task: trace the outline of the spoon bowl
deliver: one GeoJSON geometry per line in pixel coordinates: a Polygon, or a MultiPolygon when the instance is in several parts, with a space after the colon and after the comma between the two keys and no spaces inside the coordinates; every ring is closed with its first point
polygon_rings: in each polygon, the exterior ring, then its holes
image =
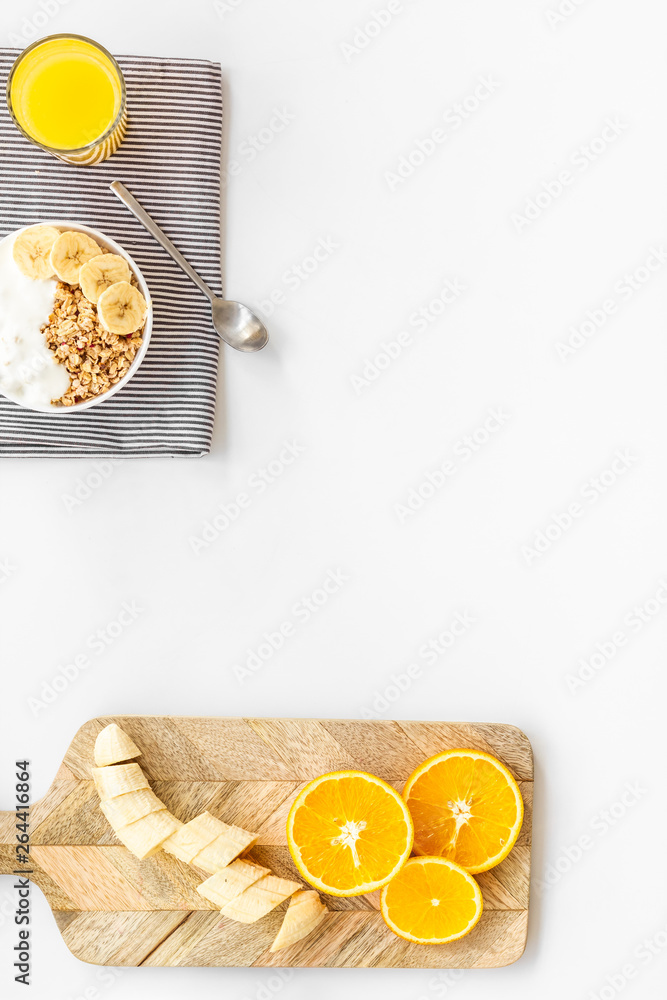
{"type": "Polygon", "coordinates": [[[261,350],[267,343],[269,338],[266,328],[251,310],[243,304],[233,301],[214,298],[212,302],[212,314],[213,324],[220,337],[230,346],[242,352],[250,353],[261,350]]]}

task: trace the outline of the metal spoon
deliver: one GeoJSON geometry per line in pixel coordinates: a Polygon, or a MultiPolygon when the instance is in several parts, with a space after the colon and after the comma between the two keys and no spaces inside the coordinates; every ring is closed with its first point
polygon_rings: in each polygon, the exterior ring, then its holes
{"type": "Polygon", "coordinates": [[[206,282],[202,279],[159,227],[120,181],[114,181],[109,187],[173,259],[211,301],[213,324],[221,339],[231,347],[242,352],[255,352],[261,350],[268,342],[268,332],[259,319],[244,304],[218,298],[206,282]]]}

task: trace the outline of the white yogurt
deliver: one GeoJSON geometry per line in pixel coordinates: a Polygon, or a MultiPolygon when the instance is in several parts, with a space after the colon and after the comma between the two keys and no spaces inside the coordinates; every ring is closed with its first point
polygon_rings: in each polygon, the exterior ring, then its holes
{"type": "Polygon", "coordinates": [[[12,234],[0,243],[0,392],[13,401],[28,407],[53,408],[51,401],[59,398],[69,389],[70,379],[67,369],[56,361],[41,330],[53,311],[56,285],[56,279],[32,280],[21,273],[13,259],[12,250],[16,235],[12,234]]]}

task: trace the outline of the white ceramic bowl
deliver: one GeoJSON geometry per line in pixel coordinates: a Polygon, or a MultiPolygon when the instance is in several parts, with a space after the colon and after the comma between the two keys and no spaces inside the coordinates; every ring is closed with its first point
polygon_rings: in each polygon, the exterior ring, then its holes
{"type": "Polygon", "coordinates": [[[62,231],[75,231],[84,233],[90,236],[102,247],[124,258],[127,262],[138,283],[140,290],[148,305],[146,320],[142,336],[142,343],[126,375],[108,390],[91,399],[68,406],[55,407],[32,405],[27,407],[25,403],[12,398],[12,402],[34,411],[44,412],[57,417],[85,410],[109,399],[124,387],[138,370],[145,356],[149,343],[152,329],[153,311],[151,296],[146,282],[139,268],[127,252],[117,243],[99,231],[81,224],[58,220],[44,220],[32,224],[9,234],[0,243],[7,239],[14,238],[25,229],[37,225],[52,226],[62,231]]]}

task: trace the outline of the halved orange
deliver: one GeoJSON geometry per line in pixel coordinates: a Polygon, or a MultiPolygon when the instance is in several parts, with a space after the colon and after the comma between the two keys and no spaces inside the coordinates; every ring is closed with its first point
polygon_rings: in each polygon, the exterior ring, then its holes
{"type": "Polygon", "coordinates": [[[383,918],[390,929],[399,936],[413,942],[423,944],[441,944],[453,941],[469,933],[481,917],[483,904],[481,891],[475,879],[462,867],[447,859],[432,857],[411,858],[381,893],[381,910],[383,918]]]}
{"type": "Polygon", "coordinates": [[[439,856],[452,860],[470,872],[477,873],[490,869],[506,858],[516,841],[522,825],[524,809],[521,794],[516,782],[507,768],[492,755],[470,749],[453,749],[432,757],[415,770],[406,783],[403,796],[410,810],[415,828],[414,852],[421,855],[439,856]]]}
{"type": "Polygon", "coordinates": [[[413,841],[413,826],[409,811],[401,796],[389,785],[375,776],[359,771],[340,771],[326,774],[309,783],[294,800],[287,822],[287,841],[294,861],[303,878],[319,890],[337,896],[351,896],[371,892],[383,886],[399,871],[410,855],[413,841]]]}

